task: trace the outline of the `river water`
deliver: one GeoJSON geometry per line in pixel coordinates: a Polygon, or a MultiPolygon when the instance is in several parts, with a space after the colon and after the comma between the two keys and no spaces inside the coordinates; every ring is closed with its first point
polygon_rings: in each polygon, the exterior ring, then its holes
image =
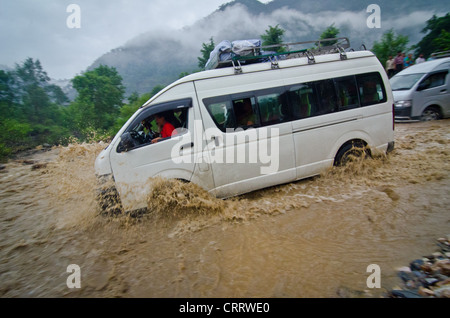
{"type": "Polygon", "coordinates": [[[42,165],[34,165],[29,161],[11,160],[0,173],[0,297],[302,297],[382,297],[400,282],[395,269],[407,265],[412,260],[434,252],[436,239],[450,233],[449,197],[450,181],[450,120],[397,124],[395,134],[396,149],[389,156],[357,161],[341,168],[334,168],[318,177],[270,188],[227,200],[213,199],[193,185],[158,180],[149,198],[150,210],[140,217],[99,215],[95,199],[96,182],[93,169],[94,159],[105,144],[77,144],[36,153],[31,158],[42,165]],[[77,264],[81,270],[81,289],[71,289],[66,285],[69,264],[77,264]],[[367,266],[377,263],[381,270],[381,288],[367,288],[367,266]]]}

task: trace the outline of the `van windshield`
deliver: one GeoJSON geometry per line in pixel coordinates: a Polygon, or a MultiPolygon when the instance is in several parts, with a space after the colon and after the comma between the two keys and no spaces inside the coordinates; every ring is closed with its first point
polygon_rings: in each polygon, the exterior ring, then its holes
{"type": "Polygon", "coordinates": [[[423,77],[424,73],[417,73],[415,74],[399,75],[393,76],[390,80],[391,87],[393,91],[404,90],[408,90],[412,88],[417,82],[417,81],[423,77]]]}

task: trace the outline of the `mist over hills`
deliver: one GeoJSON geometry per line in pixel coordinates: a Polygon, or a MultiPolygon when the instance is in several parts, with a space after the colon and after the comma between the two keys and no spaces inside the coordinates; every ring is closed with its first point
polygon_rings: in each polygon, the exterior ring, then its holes
{"type": "Polygon", "coordinates": [[[192,72],[198,70],[197,59],[200,54],[201,45],[213,37],[216,44],[223,40],[259,38],[269,26],[278,25],[285,30],[284,40],[288,42],[317,39],[324,30],[332,24],[340,29],[340,36],[347,36],[355,50],[363,43],[370,49],[374,41],[379,40],[384,32],[392,28],[395,32],[409,37],[411,45],[417,43],[424,35],[421,31],[425,26],[425,22],[434,14],[441,16],[450,11],[450,3],[441,1],[413,0],[405,1],[379,0],[375,2],[381,7],[381,29],[370,29],[365,22],[370,14],[366,12],[367,7],[373,0],[344,1],[332,0],[277,0],[264,4],[256,0],[237,0],[223,5],[214,12],[190,26],[179,30],[155,30],[136,36],[124,45],[109,52],[98,58],[88,69],[92,69],[101,64],[114,66],[123,78],[123,83],[127,90],[127,96],[133,92],[144,93],[149,92],[155,85],[167,85],[177,79],[182,72],[192,72]]]}

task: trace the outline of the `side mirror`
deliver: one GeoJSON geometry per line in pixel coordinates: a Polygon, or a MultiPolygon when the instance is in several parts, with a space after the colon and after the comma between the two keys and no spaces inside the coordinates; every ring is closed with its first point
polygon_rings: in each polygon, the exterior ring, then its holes
{"type": "Polygon", "coordinates": [[[137,141],[133,138],[129,132],[126,132],[120,137],[121,139],[117,147],[117,152],[119,153],[123,152],[126,152],[134,148],[139,145],[138,144],[137,141]]]}

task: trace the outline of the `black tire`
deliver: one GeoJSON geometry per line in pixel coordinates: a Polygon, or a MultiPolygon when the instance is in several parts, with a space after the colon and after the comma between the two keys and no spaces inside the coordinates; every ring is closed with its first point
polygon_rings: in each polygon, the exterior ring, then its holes
{"type": "Polygon", "coordinates": [[[338,152],[335,158],[334,163],[335,166],[343,166],[350,161],[355,157],[359,158],[360,157],[371,157],[370,151],[362,141],[352,141],[348,143],[341,147],[341,148],[338,152]]]}
{"type": "Polygon", "coordinates": [[[118,215],[123,213],[123,209],[121,203],[119,195],[115,187],[108,187],[110,188],[105,188],[98,190],[97,197],[97,201],[102,215],[118,215]]]}
{"type": "Polygon", "coordinates": [[[441,115],[439,110],[437,107],[431,106],[429,107],[427,107],[423,112],[421,116],[421,121],[426,121],[437,120],[441,119],[441,115]]]}

